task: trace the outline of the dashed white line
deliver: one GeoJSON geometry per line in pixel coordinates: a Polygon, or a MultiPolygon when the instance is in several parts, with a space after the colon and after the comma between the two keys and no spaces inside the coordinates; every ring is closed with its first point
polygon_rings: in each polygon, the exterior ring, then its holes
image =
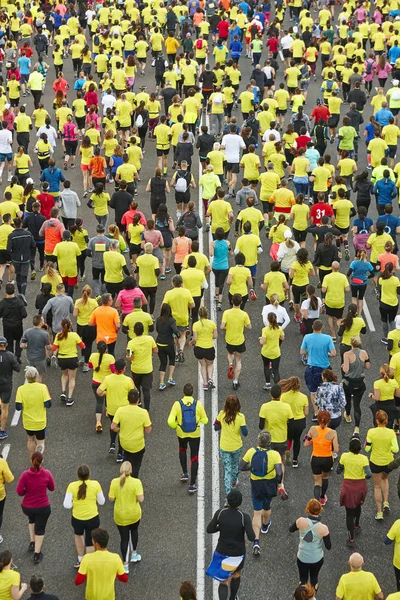
{"type": "Polygon", "coordinates": [[[4,460],[8,460],[7,459],[9,455],[11,445],[9,444],[5,444],[1,452],[1,454],[4,460]]]}
{"type": "Polygon", "coordinates": [[[367,324],[371,332],[375,332],[376,331],[370,312],[367,304],[365,298],[364,301],[363,306],[363,310],[367,323],[367,324]]]}
{"type": "Polygon", "coordinates": [[[23,411],[15,410],[13,417],[11,421],[11,427],[16,427],[18,424],[21,416],[21,412],[23,411]]]}

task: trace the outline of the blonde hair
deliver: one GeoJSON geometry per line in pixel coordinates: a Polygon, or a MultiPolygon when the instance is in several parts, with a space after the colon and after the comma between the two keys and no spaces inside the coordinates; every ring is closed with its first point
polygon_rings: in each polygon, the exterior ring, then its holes
{"type": "Polygon", "coordinates": [[[92,288],[88,285],[85,285],[82,289],[82,295],[80,300],[77,304],[78,306],[82,306],[87,304],[88,300],[90,297],[92,292],[92,288]]]}
{"type": "Polygon", "coordinates": [[[360,348],[362,344],[361,342],[361,338],[358,336],[353,336],[350,341],[351,345],[352,346],[356,348],[360,348]]]}
{"type": "Polygon", "coordinates": [[[145,252],[149,253],[153,251],[153,244],[151,242],[147,242],[144,244],[144,248],[145,252]]]}
{"type": "Polygon", "coordinates": [[[278,308],[279,304],[279,299],[278,294],[274,294],[276,293],[272,294],[271,293],[270,300],[270,304],[274,306],[276,308],[278,308]]]}
{"type": "Polygon", "coordinates": [[[207,164],[207,172],[213,172],[214,170],[214,169],[213,165],[209,164],[208,166],[207,164]]]}
{"type": "Polygon", "coordinates": [[[132,472],[132,466],[130,462],[129,461],[125,461],[121,464],[120,469],[120,487],[122,488],[125,484],[127,477],[131,476],[132,472]]]}

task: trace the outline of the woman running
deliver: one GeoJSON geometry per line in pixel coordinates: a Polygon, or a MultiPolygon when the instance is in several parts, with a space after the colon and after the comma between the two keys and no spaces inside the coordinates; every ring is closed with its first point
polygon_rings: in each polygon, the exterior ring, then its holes
{"type": "Polygon", "coordinates": [[[339,253],[337,245],[333,244],[334,238],[332,233],[329,232],[325,234],[323,242],[317,245],[313,263],[318,269],[318,273],[320,282],[318,287],[321,287],[324,277],[332,272],[332,263],[335,261],[339,261],[339,253]]]}
{"type": "Polygon", "coordinates": [[[92,389],[95,396],[96,404],[96,433],[102,433],[102,427],[101,418],[102,418],[104,399],[97,394],[98,388],[104,380],[106,376],[115,372],[114,363],[115,365],[115,357],[108,353],[108,348],[105,341],[99,341],[97,344],[97,352],[90,354],[88,361],[88,368],[93,369],[92,380],[92,389]]]}
{"type": "Polygon", "coordinates": [[[268,313],[268,325],[262,329],[262,333],[259,342],[262,347],[261,353],[264,369],[265,383],[262,389],[271,390],[271,372],[272,372],[275,384],[279,383],[280,377],[279,367],[281,354],[280,344],[284,340],[285,335],[281,327],[278,325],[275,313],[268,313]]]}
{"type": "Polygon", "coordinates": [[[315,402],[321,411],[328,411],[330,415],[330,426],[335,431],[340,424],[342,419],[342,410],[345,406],[346,402],[343,387],[341,383],[338,383],[338,376],[330,369],[324,369],[322,372],[322,383],[318,388],[315,397],[315,402]]]}
{"type": "Polygon", "coordinates": [[[290,318],[284,306],[280,305],[279,298],[278,294],[272,293],[269,299],[269,303],[263,307],[262,314],[262,318],[264,326],[268,327],[268,315],[273,312],[276,316],[278,325],[284,330],[288,326],[290,322],[290,318]]]}
{"type": "Polygon", "coordinates": [[[165,376],[168,363],[168,378],[167,383],[173,387],[176,383],[173,377],[174,376],[176,356],[175,344],[175,340],[180,334],[178,329],[169,304],[163,303],[161,307],[160,315],[156,321],[155,327],[158,335],[156,341],[158,349],[158,354],[160,362],[159,373],[160,382],[159,383],[159,391],[166,390],[165,376]]]}
{"type": "Polygon", "coordinates": [[[344,478],[341,486],[340,495],[340,505],[345,507],[346,511],[346,523],[348,535],[348,545],[353,548],[354,542],[354,534],[360,532],[360,524],[361,508],[364,503],[368,489],[365,479],[370,479],[372,475],[368,459],[365,455],[360,454],[362,446],[358,436],[351,439],[349,445],[349,452],[342,453],[337,468],[337,474],[344,473],[344,478]]]}
{"type": "Polygon", "coordinates": [[[380,290],[380,296],[379,309],[382,323],[383,335],[381,341],[383,344],[387,344],[388,332],[394,329],[394,321],[398,311],[399,304],[398,295],[400,291],[400,282],[397,276],[394,275],[394,266],[392,262],[388,262],[385,267],[378,281],[378,287],[380,290]]]}
{"type": "Polygon", "coordinates": [[[374,390],[372,394],[370,392],[369,397],[375,401],[370,407],[373,417],[373,425],[375,424],[376,414],[377,411],[382,410],[386,412],[388,419],[387,427],[392,430],[394,422],[398,417],[398,410],[395,403],[395,398],[400,398],[400,388],[396,380],[393,376],[392,370],[388,364],[383,364],[380,368],[380,379],[375,381],[373,385],[374,390]]]}
{"type": "Polygon", "coordinates": [[[142,513],[141,504],[144,500],[144,496],[142,482],[137,478],[132,477],[132,464],[128,461],[124,461],[120,467],[120,477],[114,478],[111,482],[108,497],[111,502],[114,502],[114,521],[117,526],[120,536],[120,546],[121,554],[124,565],[125,572],[129,574],[129,562],[138,563],[141,559],[141,555],[137,552],[138,538],[138,530],[142,513]]]}
{"type": "Polygon", "coordinates": [[[363,318],[359,316],[356,304],[350,304],[348,308],[348,312],[345,318],[341,322],[337,335],[342,338],[340,346],[340,353],[341,361],[343,361],[343,356],[346,351],[350,350],[351,346],[351,338],[360,336],[360,334],[366,334],[367,331],[366,324],[363,318]]]}
{"type": "Polygon", "coordinates": [[[210,259],[212,256],[212,269],[215,279],[215,287],[217,310],[222,312],[222,305],[223,289],[229,270],[229,256],[232,252],[230,242],[225,239],[225,233],[222,227],[218,227],[215,231],[214,235],[215,239],[210,242],[209,253],[210,259]]]}
{"type": "Polygon", "coordinates": [[[347,275],[350,281],[350,285],[352,298],[352,303],[357,305],[357,310],[358,314],[361,314],[363,309],[363,301],[367,286],[367,282],[368,278],[372,278],[374,275],[374,266],[368,261],[365,249],[357,250],[356,259],[351,262],[347,275]]]}
{"type": "MultiPolygon", "coordinates": [[[[314,286],[310,284],[306,287],[307,299],[302,302],[300,312],[301,312],[302,322],[300,326],[302,335],[312,333],[312,328],[313,324],[316,320],[320,318],[322,307],[322,301],[319,297],[315,296],[316,290],[314,286]]],[[[303,364],[307,364],[306,358],[304,357],[303,364]]]]}
{"type": "Polygon", "coordinates": [[[139,297],[141,300],[143,310],[147,311],[147,300],[141,289],[137,285],[136,279],[132,276],[128,276],[124,278],[123,285],[123,289],[119,292],[114,305],[116,309],[121,309],[121,323],[123,323],[126,316],[134,310],[133,303],[135,298],[139,297]]]}
{"type": "Polygon", "coordinates": [[[293,533],[299,531],[300,540],[297,555],[297,563],[299,574],[300,583],[304,585],[309,581],[316,591],[318,590],[318,577],[324,561],[324,546],[327,550],[331,550],[331,542],[329,528],[321,522],[322,505],[318,500],[310,499],[306,506],[306,516],[298,519],[289,528],[289,532],[293,533]]]}
{"type": "Polygon", "coordinates": [[[399,452],[399,448],[395,432],[387,427],[388,421],[388,414],[383,410],[378,410],[375,416],[376,426],[368,430],[366,438],[366,444],[365,449],[367,453],[371,452],[370,457],[370,467],[372,474],[374,489],[374,499],[377,507],[376,520],[383,520],[383,511],[390,511],[389,498],[389,486],[388,475],[390,472],[389,465],[393,459],[393,454],[399,452]]]}
{"type": "Polygon", "coordinates": [[[220,438],[220,454],[223,464],[225,492],[227,497],[230,492],[238,484],[239,461],[243,444],[242,437],[247,437],[248,431],[244,414],[241,411],[240,399],[234,395],[229,395],[226,399],[224,407],[217,416],[214,423],[214,431],[221,431],[220,438]]]}
{"type": "MultiPolygon", "coordinates": [[[[309,277],[315,275],[314,268],[309,260],[308,251],[304,248],[300,248],[296,255],[296,259],[292,264],[290,268],[289,275],[291,282],[294,304],[294,308],[295,312],[294,317],[297,323],[301,322],[300,304],[302,297],[306,293],[306,289],[309,284],[309,277]]],[[[293,302],[290,302],[288,307],[293,309],[293,302]]]]}
{"type": "Polygon", "coordinates": [[[176,274],[180,274],[182,267],[183,262],[185,257],[191,252],[191,248],[192,240],[185,235],[185,227],[179,227],[177,231],[178,233],[178,237],[174,238],[172,245],[172,253],[174,256],[174,266],[176,274]]]}
{"type": "Polygon", "coordinates": [[[45,532],[47,522],[51,512],[50,502],[46,491],[55,491],[55,485],[52,473],[42,467],[43,459],[43,454],[39,452],[34,452],[31,457],[31,467],[22,473],[16,487],[16,491],[19,496],[23,496],[22,505],[22,510],[29,520],[28,525],[30,541],[28,549],[30,552],[34,552],[33,559],[34,564],[38,564],[43,558],[42,548],[45,532]]]}
{"type": "Polygon", "coordinates": [[[21,576],[19,572],[15,570],[12,559],[12,555],[10,551],[4,551],[0,553],[0,586],[1,594],[4,599],[20,600],[29,586],[25,583],[20,583],[21,576]]]}
{"type": "Polygon", "coordinates": [[[82,349],[82,356],[79,363],[83,365],[82,372],[88,372],[89,368],[88,364],[90,355],[91,355],[92,345],[96,337],[96,327],[88,324],[93,311],[98,307],[98,301],[91,297],[92,291],[91,287],[89,285],[85,285],[82,289],[82,293],[81,298],[75,301],[73,316],[77,318],[77,332],[85,345],[84,349],[82,349]]]}
{"type": "Polygon", "coordinates": [[[62,372],[61,379],[61,390],[60,400],[68,406],[72,406],[74,403],[72,396],[75,386],[76,378],[76,374],[78,366],[78,354],[77,347],[84,349],[85,345],[79,335],[72,331],[72,324],[70,319],[63,319],[61,323],[62,331],[56,335],[52,346],[52,350],[57,351],[58,364],[62,372]]]}
{"type": "Polygon", "coordinates": [[[208,312],[205,306],[199,307],[199,320],[193,323],[193,327],[192,340],[188,343],[194,346],[194,354],[200,364],[200,369],[203,382],[203,390],[207,391],[216,388],[213,379],[215,354],[215,350],[213,341],[218,335],[216,323],[208,318],[208,312]]]}
{"type": "Polygon", "coordinates": [[[310,428],[304,439],[304,447],[312,446],[312,452],[311,465],[314,481],[314,497],[324,506],[328,499],[326,493],[329,484],[328,479],[329,474],[333,466],[333,452],[338,453],[339,449],[337,433],[332,429],[328,427],[330,420],[330,415],[328,411],[324,410],[317,413],[318,425],[310,428]]]}
{"type": "Polygon", "coordinates": [[[74,538],[77,555],[77,560],[73,567],[79,568],[86,549],[86,553],[94,552],[94,549],[91,534],[92,530],[100,527],[100,522],[98,509],[98,505],[105,505],[105,498],[100,484],[98,481],[90,479],[90,471],[88,465],[80,465],[77,470],[78,480],[70,483],[67,488],[63,504],[64,508],[68,509],[72,509],[71,523],[74,531],[74,538]]]}
{"type": "Polygon", "coordinates": [[[301,384],[299,377],[293,376],[286,380],[281,380],[280,384],[282,392],[281,398],[281,402],[285,402],[290,405],[294,418],[288,422],[288,442],[287,449],[285,453],[285,463],[288,467],[291,463],[294,468],[298,468],[298,458],[300,450],[301,435],[306,426],[306,418],[309,412],[309,404],[308,397],[304,394],[300,392],[301,384]],[[291,450],[293,446],[293,461],[291,458],[291,450]]]}
{"type": "Polygon", "coordinates": [[[169,216],[166,204],[160,204],[157,210],[155,217],[153,217],[155,221],[156,229],[161,232],[164,244],[162,248],[164,263],[164,273],[160,275],[160,279],[166,279],[166,274],[171,273],[171,253],[173,242],[173,235],[175,231],[174,223],[172,217],[169,216]]]}
{"type": "Polygon", "coordinates": [[[361,339],[357,336],[353,336],[350,341],[351,346],[349,350],[344,353],[343,358],[342,370],[343,374],[343,385],[346,401],[346,407],[343,415],[346,423],[351,423],[351,404],[353,400],[354,412],[354,422],[355,420],[354,434],[358,434],[361,417],[361,402],[363,394],[366,391],[364,370],[370,368],[370,362],[369,357],[366,351],[361,349],[361,339]]]}

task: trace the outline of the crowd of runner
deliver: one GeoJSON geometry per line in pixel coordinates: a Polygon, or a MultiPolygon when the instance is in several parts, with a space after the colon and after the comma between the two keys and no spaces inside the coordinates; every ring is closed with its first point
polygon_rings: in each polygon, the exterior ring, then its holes
{"type": "MultiPolygon", "coordinates": [[[[217,0],[96,2],[14,4],[0,1],[0,181],[0,282],[5,296],[0,302],[3,335],[0,339],[0,441],[9,438],[9,402],[21,411],[31,466],[21,465],[16,487],[28,525],[33,564],[39,565],[55,481],[44,465],[47,412],[53,401],[46,386],[47,369],[60,368],[60,401],[72,408],[78,370],[89,375],[80,380],[95,398],[92,435],[109,432],[109,452],[119,464],[119,476],[111,480],[107,499],[114,503],[114,521],[120,537],[120,556],[107,550],[110,533],[100,527],[99,508],[107,500],[99,482],[91,479],[89,466],[82,463],[65,493],[64,508],[71,510],[76,554],[76,585],[86,584],[86,600],[113,599],[115,578],[127,583],[131,563],[139,563],[138,532],[145,496],[139,476],[151,423],[151,397],[175,386],[176,396],[166,424],[177,432],[182,483],[195,496],[203,425],[219,431],[225,500],[207,527],[208,533],[219,533],[219,540],[206,574],[219,581],[219,600],[237,600],[248,538],[254,560],[262,553],[261,534],[269,534],[273,497],[288,500],[284,469],[298,467],[310,448],[314,488],[303,514],[288,529],[299,536],[297,600],[312,600],[318,589],[319,572],[332,543],[328,526],[322,520],[331,470],[343,476],[339,499],[346,512],[347,546],[356,551],[362,507],[368,492],[375,498],[377,522],[389,512],[389,474],[400,466],[398,436],[400,432],[400,333],[398,259],[400,164],[397,160],[400,102],[400,3],[396,0],[337,3],[332,0],[271,2],[217,0]],[[246,344],[259,345],[264,377],[265,402],[259,409],[259,434],[248,429],[239,396],[251,392],[240,380],[246,344]],[[204,395],[219,386],[214,371],[216,338],[225,339],[231,394],[219,400],[220,412],[212,423],[197,395],[197,369],[181,366],[191,347],[199,364],[204,395]],[[371,365],[368,350],[373,343],[364,298],[370,288],[379,307],[384,363],[371,365]],[[279,375],[295,358],[284,342],[286,327],[298,331],[298,361],[304,363],[304,377],[279,375]],[[247,485],[245,471],[249,470],[253,517],[241,511],[241,486],[247,485]],[[143,181],[141,171],[145,157],[157,158],[153,176],[143,181]],[[355,425],[348,449],[339,444],[344,423],[355,425]],[[252,328],[253,315],[264,299],[262,331],[252,328]],[[28,286],[39,276],[42,284],[36,299],[28,286]],[[24,370],[25,384],[13,387],[13,374],[24,370]],[[366,389],[366,370],[374,372],[373,389],[366,389]],[[95,216],[82,221],[84,202],[95,216]],[[82,175],[82,193],[76,193],[78,170],[82,175]],[[162,295],[157,282],[166,280],[169,289],[162,295]],[[340,369],[332,370],[332,358],[340,357],[340,369]],[[361,411],[369,395],[371,415],[361,411]],[[152,85],[140,85],[151,73],[152,85]],[[258,266],[261,253],[270,257],[258,266]]],[[[336,589],[336,600],[383,600],[379,578],[363,569],[363,556],[354,551],[336,589]]],[[[28,589],[13,566],[11,551],[0,551],[0,600],[20,599],[28,589]]],[[[394,544],[392,600],[400,600],[400,522],[385,531],[384,544],[394,544]]],[[[6,460],[0,457],[0,526],[2,521],[8,484],[15,480],[6,460]]],[[[31,597],[56,598],[44,592],[43,578],[34,575],[29,582],[31,597]]],[[[181,600],[196,600],[196,587],[188,580],[180,588],[181,600]]]]}

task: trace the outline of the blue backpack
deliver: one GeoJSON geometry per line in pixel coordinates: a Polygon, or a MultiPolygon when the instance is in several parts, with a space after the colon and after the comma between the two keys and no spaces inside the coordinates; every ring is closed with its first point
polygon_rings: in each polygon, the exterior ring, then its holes
{"type": "Polygon", "coordinates": [[[267,450],[262,450],[258,448],[254,448],[255,452],[251,460],[251,473],[257,477],[265,477],[268,473],[268,459],[267,450]]]}
{"type": "Polygon", "coordinates": [[[195,432],[197,428],[196,411],[197,403],[196,399],[191,405],[185,405],[180,399],[179,401],[180,405],[182,414],[182,421],[181,428],[183,432],[187,433],[191,433],[195,432]]]}

